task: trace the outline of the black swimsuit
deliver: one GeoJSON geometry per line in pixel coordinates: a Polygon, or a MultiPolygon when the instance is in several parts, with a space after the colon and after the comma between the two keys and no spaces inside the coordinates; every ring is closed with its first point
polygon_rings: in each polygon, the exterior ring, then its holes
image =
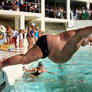
{"type": "Polygon", "coordinates": [[[37,71],[34,73],[30,73],[33,75],[37,76],[41,74],[42,73],[44,72],[39,73],[38,69],[39,71],[39,67],[37,67],[37,71]]]}
{"type": "Polygon", "coordinates": [[[36,46],[37,44],[40,48],[43,54],[43,57],[41,58],[43,58],[47,57],[49,53],[47,43],[47,39],[46,35],[44,35],[39,38],[38,39],[36,43],[36,46]]]}

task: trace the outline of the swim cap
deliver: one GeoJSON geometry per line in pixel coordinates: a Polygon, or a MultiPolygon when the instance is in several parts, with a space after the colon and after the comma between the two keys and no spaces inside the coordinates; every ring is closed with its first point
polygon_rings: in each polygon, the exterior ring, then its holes
{"type": "Polygon", "coordinates": [[[43,66],[43,64],[44,63],[40,62],[39,61],[38,66],[43,66]]]}
{"type": "Polygon", "coordinates": [[[31,26],[35,26],[35,23],[32,23],[31,26]]]}

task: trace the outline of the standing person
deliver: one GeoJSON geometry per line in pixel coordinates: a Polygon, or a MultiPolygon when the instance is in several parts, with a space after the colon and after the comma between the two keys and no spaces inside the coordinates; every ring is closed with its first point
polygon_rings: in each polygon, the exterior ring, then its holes
{"type": "Polygon", "coordinates": [[[61,18],[61,14],[60,9],[57,9],[56,16],[57,18],[61,18]]]}
{"type": "Polygon", "coordinates": [[[12,36],[12,31],[11,27],[8,26],[6,29],[6,34],[7,44],[11,44],[12,36]]]}
{"type": "Polygon", "coordinates": [[[47,71],[43,66],[43,63],[41,62],[39,62],[37,67],[35,67],[30,70],[24,67],[23,66],[23,71],[29,72],[30,73],[30,77],[33,78],[35,78],[44,72],[48,72],[47,71]]]}
{"type": "Polygon", "coordinates": [[[23,33],[21,29],[19,32],[19,48],[22,48],[23,46],[23,33]]]}
{"type": "Polygon", "coordinates": [[[30,33],[31,27],[28,26],[27,31],[27,35],[26,36],[28,44],[28,50],[31,48],[31,46],[30,48],[32,41],[31,43],[32,40],[30,36],[30,33]]]}
{"type": "Polygon", "coordinates": [[[75,20],[79,20],[79,11],[76,7],[75,16],[75,20]]]}
{"type": "Polygon", "coordinates": [[[17,39],[18,31],[17,30],[13,30],[12,35],[12,45],[16,46],[14,47],[17,48],[17,39]]]}
{"type": "Polygon", "coordinates": [[[24,29],[22,29],[23,38],[23,42],[24,44],[25,34],[26,33],[24,29]]]}
{"type": "Polygon", "coordinates": [[[67,31],[60,33],[56,35],[50,35],[50,34],[42,36],[37,40],[36,45],[32,48],[25,54],[19,54],[14,56],[2,61],[1,63],[0,61],[0,68],[6,66],[18,64],[26,64],[31,63],[41,58],[45,58],[47,57],[55,63],[64,63],[68,61],[70,58],[71,60],[71,58],[80,47],[84,42],[85,44],[85,39],[89,37],[88,36],[92,33],[92,26],[88,26],[90,27],[87,27],[79,29],[67,31]]]}
{"type": "Polygon", "coordinates": [[[39,27],[37,27],[34,35],[35,42],[37,42],[39,35],[38,36],[39,32],[39,27]]]}
{"type": "Polygon", "coordinates": [[[15,1],[16,7],[16,9],[14,10],[19,11],[20,9],[20,1],[18,0],[15,1]]]}
{"type": "Polygon", "coordinates": [[[30,49],[32,48],[34,43],[35,43],[34,40],[35,28],[35,23],[32,23],[31,25],[30,36],[31,41],[30,39],[31,43],[30,46],[31,44],[30,49]]]}

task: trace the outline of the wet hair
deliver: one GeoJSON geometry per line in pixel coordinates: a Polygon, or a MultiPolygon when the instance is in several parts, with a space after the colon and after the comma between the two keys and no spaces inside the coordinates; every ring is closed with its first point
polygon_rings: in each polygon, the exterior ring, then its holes
{"type": "Polygon", "coordinates": [[[38,66],[43,66],[43,64],[44,63],[40,62],[39,61],[38,66]]]}

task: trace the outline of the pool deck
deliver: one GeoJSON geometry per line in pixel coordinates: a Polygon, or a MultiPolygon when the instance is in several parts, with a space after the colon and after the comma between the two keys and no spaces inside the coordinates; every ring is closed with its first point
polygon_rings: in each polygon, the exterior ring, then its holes
{"type": "MultiPolygon", "coordinates": [[[[17,64],[19,65],[15,65],[4,67],[2,70],[6,72],[8,79],[10,85],[13,85],[16,80],[16,79],[20,78],[23,74],[24,73],[22,69],[23,65],[24,64],[17,64]]],[[[7,51],[0,50],[0,60],[2,60],[2,58],[6,57],[6,58],[19,54],[23,54],[27,52],[27,46],[22,47],[24,48],[19,49],[19,48],[15,50],[11,50],[7,51]]],[[[27,64],[26,66],[28,66],[27,64]]]]}

